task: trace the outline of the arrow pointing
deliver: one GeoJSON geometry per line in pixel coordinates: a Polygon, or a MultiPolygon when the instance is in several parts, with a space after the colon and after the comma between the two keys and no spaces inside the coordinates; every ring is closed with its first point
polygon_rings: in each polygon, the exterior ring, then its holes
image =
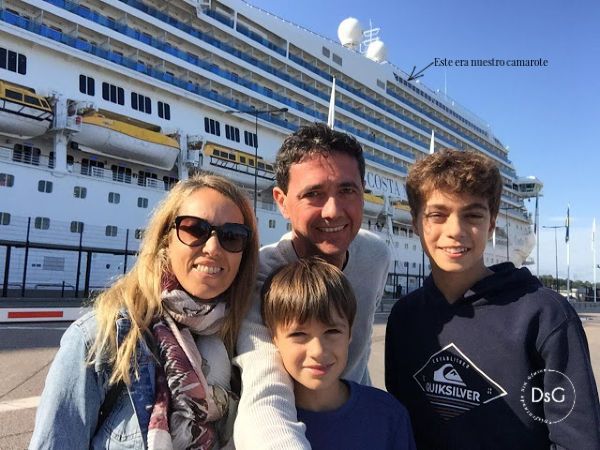
{"type": "Polygon", "coordinates": [[[415,74],[414,71],[415,73],[416,66],[413,66],[413,68],[411,73],[409,76],[408,81],[411,81],[419,78],[423,76],[423,72],[432,65],[435,63],[433,62],[431,62],[431,63],[421,70],[415,74]]]}

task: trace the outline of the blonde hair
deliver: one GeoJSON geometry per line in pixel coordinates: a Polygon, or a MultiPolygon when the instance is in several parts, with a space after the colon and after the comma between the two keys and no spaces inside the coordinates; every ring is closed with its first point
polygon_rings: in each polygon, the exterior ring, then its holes
{"type": "Polygon", "coordinates": [[[312,319],[329,325],[333,325],[332,311],[336,311],[341,317],[347,319],[350,327],[352,327],[356,312],[356,299],[351,285],[341,270],[335,266],[318,257],[300,259],[281,267],[272,272],[264,283],[261,293],[262,300],[261,311],[264,323],[274,336],[278,325],[286,326],[295,322],[302,324],[312,319]]]}
{"type": "Polygon", "coordinates": [[[252,231],[248,244],[243,253],[238,272],[232,284],[226,292],[226,300],[228,308],[226,318],[221,330],[221,337],[231,358],[234,353],[236,340],[241,323],[249,307],[257,270],[258,236],[256,220],[250,203],[241,190],[225,178],[213,175],[202,174],[193,176],[176,184],[165,199],[159,204],[151,218],[140,245],[137,260],[132,269],[97,298],[94,307],[97,317],[98,329],[95,341],[88,354],[88,363],[94,363],[102,353],[104,361],[108,354],[108,361],[112,368],[112,373],[109,381],[112,385],[122,380],[129,385],[131,381],[130,374],[132,367],[137,377],[137,366],[136,345],[150,329],[151,322],[162,315],[161,292],[161,279],[163,274],[170,269],[168,250],[171,229],[179,210],[186,199],[196,191],[204,188],[213,189],[233,201],[242,213],[245,225],[250,227],[252,231]],[[118,349],[115,322],[121,310],[125,310],[132,327],[118,349]]]}

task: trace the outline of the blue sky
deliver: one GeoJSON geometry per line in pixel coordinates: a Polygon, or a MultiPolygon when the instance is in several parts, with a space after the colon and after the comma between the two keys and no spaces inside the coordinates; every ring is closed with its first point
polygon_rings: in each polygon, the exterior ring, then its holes
{"type": "MultiPolygon", "coordinates": [[[[540,68],[506,67],[429,67],[421,81],[430,88],[443,90],[445,75],[448,95],[489,123],[494,133],[509,149],[509,157],[514,163],[519,176],[536,175],[545,185],[540,203],[540,224],[545,225],[564,225],[567,204],[571,204],[571,278],[592,280],[592,254],[590,239],[593,216],[600,222],[600,198],[596,195],[600,165],[600,141],[597,136],[600,123],[600,0],[569,2],[562,0],[507,0],[502,2],[474,0],[421,0],[417,1],[387,0],[318,0],[285,1],[277,0],[249,0],[252,4],[336,41],[338,24],[345,18],[354,17],[367,26],[370,19],[375,27],[381,27],[380,36],[388,48],[388,60],[408,73],[416,66],[418,71],[436,58],[485,59],[548,59],[549,66],[540,68]]],[[[542,230],[540,236],[540,274],[555,273],[554,231],[542,230]]],[[[558,256],[559,276],[566,277],[566,252],[564,244],[564,230],[559,230],[558,256]]],[[[534,200],[527,205],[533,210],[534,200]]]]}

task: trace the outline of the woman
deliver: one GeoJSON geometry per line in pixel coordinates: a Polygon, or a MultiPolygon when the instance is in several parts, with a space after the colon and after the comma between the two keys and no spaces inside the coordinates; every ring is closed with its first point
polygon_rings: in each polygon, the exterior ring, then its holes
{"type": "Polygon", "coordinates": [[[202,175],[178,183],[156,210],[147,229],[134,267],[96,300],[94,310],[72,324],[62,338],[60,348],[49,372],[39,408],[30,448],[84,449],[89,448],[206,449],[228,447],[239,391],[231,383],[231,361],[240,324],[248,308],[257,266],[258,237],[256,223],[251,207],[242,192],[229,181],[218,176],[202,175]]]}

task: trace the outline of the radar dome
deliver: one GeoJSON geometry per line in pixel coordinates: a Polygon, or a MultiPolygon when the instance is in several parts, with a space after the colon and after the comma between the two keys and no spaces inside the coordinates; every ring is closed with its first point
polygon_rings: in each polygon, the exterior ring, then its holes
{"type": "Polygon", "coordinates": [[[346,47],[353,48],[358,47],[363,35],[363,28],[357,19],[351,17],[346,19],[341,22],[338,28],[338,37],[342,45],[346,47]]]}
{"type": "Polygon", "coordinates": [[[382,41],[376,40],[378,41],[371,42],[368,47],[366,54],[367,58],[379,63],[383,62],[387,60],[387,49],[385,45],[382,41]]]}

